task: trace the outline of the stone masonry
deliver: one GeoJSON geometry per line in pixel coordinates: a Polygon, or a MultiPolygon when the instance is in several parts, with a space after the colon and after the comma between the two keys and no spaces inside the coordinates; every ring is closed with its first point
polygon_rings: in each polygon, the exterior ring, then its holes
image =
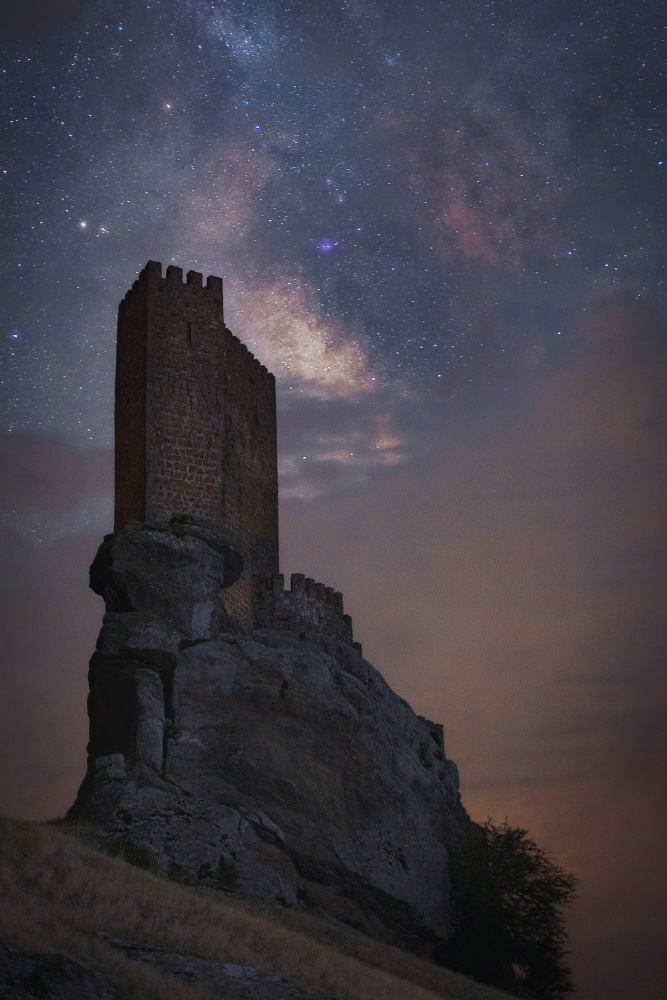
{"type": "Polygon", "coordinates": [[[163,526],[179,515],[198,517],[233,533],[244,564],[238,580],[218,595],[230,628],[248,628],[254,624],[294,632],[315,631],[352,641],[352,620],[342,613],[342,596],[296,573],[292,593],[279,587],[278,497],[275,378],[224,325],[222,278],[209,276],[204,287],[202,274],[189,270],[184,284],[182,268],[169,266],[163,279],[161,263],[149,261],[120,304],[118,318],[115,406],[115,531],[134,521],[163,526]],[[258,578],[270,582],[257,586],[258,578]]]}
{"type": "Polygon", "coordinates": [[[116,450],[116,485],[115,530],[132,521],[167,523],[174,515],[189,514],[232,529],[240,541],[245,568],[238,582],[225,593],[225,607],[236,621],[250,623],[253,573],[278,573],[278,504],[275,378],[224,325],[222,278],[210,276],[204,288],[201,274],[190,270],[185,284],[181,268],[169,266],[163,279],[161,264],[150,260],[120,305],[118,319],[115,422],[116,450]]]}
{"type": "MultiPolygon", "coordinates": [[[[256,628],[294,632],[311,631],[333,636],[352,643],[352,618],[343,613],[343,594],[300,574],[291,574],[291,590],[284,590],[284,575],[279,574],[269,577],[258,575],[254,576],[254,624],[256,628]]],[[[353,643],[360,653],[361,644],[353,643]]]]}

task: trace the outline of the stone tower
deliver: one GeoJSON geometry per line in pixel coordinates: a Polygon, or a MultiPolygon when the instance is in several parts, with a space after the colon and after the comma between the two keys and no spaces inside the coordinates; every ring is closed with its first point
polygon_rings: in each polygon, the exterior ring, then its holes
{"type": "Polygon", "coordinates": [[[298,573],[292,574],[290,589],[278,569],[275,380],[224,326],[221,279],[190,272],[184,285],[181,269],[149,262],[119,308],[116,396],[116,531],[103,539],[90,570],[90,587],[104,598],[106,612],[90,666],[88,769],[69,818],[83,819],[78,833],[93,845],[117,852],[123,843],[135,843],[161,874],[191,885],[292,905],[313,899],[324,913],[379,937],[427,952],[451,932],[447,851],[462,835],[469,821],[460,801],[456,766],[445,757],[442,727],[417,716],[362,656],[340,593],[298,573]]]}
{"type": "Polygon", "coordinates": [[[275,378],[224,325],[222,278],[209,276],[204,288],[201,274],[190,270],[184,284],[182,268],[169,266],[163,279],[161,263],[149,261],[119,306],[115,395],[115,532],[131,521],[159,524],[181,514],[193,515],[232,530],[239,540],[245,565],[240,580],[223,592],[227,613],[242,624],[252,622],[253,575],[271,576],[279,571],[275,378]]]}

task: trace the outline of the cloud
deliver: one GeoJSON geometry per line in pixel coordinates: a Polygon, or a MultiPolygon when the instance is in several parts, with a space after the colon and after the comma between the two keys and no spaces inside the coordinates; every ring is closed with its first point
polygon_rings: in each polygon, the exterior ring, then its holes
{"type": "Polygon", "coordinates": [[[4,570],[0,576],[0,614],[3,656],[0,660],[0,754],[4,763],[0,777],[0,810],[27,817],[45,819],[64,812],[72,800],[85,769],[87,662],[93,651],[103,612],[103,602],[88,589],[88,567],[105,532],[112,529],[113,459],[111,449],[77,448],[54,436],[12,433],[0,437],[0,461],[4,470],[0,483],[0,545],[4,570]]]}
{"type": "Polygon", "coordinates": [[[281,498],[309,500],[322,495],[348,491],[370,481],[383,478],[406,462],[414,462],[422,451],[410,430],[402,424],[395,390],[385,385],[374,391],[356,396],[315,399],[283,390],[279,398],[279,473],[281,498]]]}
{"type": "Polygon", "coordinates": [[[3,554],[3,573],[0,579],[0,612],[3,654],[0,660],[0,754],[4,763],[0,775],[0,811],[25,818],[45,819],[62,814],[69,807],[85,770],[87,731],[87,662],[93,652],[103,610],[102,601],[89,590],[87,570],[100,540],[98,536],[73,536],[49,546],[36,547],[14,534],[0,530],[0,544],[3,554]]]}
{"type": "Polygon", "coordinates": [[[52,545],[55,541],[70,535],[93,534],[105,534],[113,523],[113,510],[114,502],[113,493],[103,493],[90,496],[60,517],[51,517],[29,511],[0,511],[0,527],[16,533],[36,545],[52,545]]]}

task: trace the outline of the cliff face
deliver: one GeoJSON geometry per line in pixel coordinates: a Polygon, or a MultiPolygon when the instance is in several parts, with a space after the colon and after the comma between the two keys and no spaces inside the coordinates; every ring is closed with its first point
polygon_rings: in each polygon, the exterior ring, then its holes
{"type": "Polygon", "coordinates": [[[237,635],[228,630],[218,592],[240,573],[239,557],[230,536],[192,518],[182,518],[168,526],[129,525],[105,541],[91,569],[91,586],[105,597],[108,609],[90,668],[90,720],[89,768],[72,813],[91,822],[89,838],[102,846],[150,851],[151,862],[173,878],[290,904],[305,901],[376,936],[412,945],[448,935],[450,929],[447,848],[461,833],[468,818],[460,803],[456,766],[445,757],[441,727],[418,717],[351,644],[334,636],[262,630],[237,635]]]}

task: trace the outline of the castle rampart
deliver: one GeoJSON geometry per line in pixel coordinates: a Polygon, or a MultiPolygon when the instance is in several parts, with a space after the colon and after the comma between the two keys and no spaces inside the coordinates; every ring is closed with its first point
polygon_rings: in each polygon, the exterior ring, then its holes
{"type": "Polygon", "coordinates": [[[254,610],[253,623],[255,628],[292,632],[313,632],[336,637],[350,643],[361,652],[361,645],[353,642],[352,618],[344,613],[342,594],[301,574],[291,574],[291,590],[285,590],[283,573],[269,576],[255,575],[254,580],[254,610]]]}

